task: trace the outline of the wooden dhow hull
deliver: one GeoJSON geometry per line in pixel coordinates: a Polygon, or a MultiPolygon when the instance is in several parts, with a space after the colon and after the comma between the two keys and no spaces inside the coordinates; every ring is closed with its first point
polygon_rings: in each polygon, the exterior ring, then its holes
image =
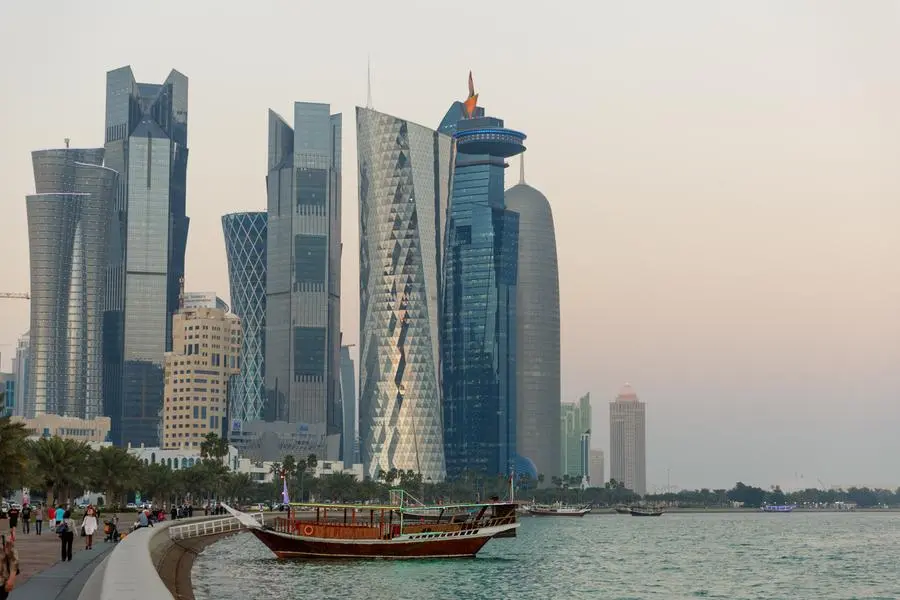
{"type": "Polygon", "coordinates": [[[262,528],[250,528],[251,532],[280,559],[309,558],[416,559],[439,558],[461,558],[474,557],[488,541],[518,527],[516,523],[504,526],[451,533],[428,533],[404,535],[390,539],[354,540],[327,539],[289,534],[262,528]]]}

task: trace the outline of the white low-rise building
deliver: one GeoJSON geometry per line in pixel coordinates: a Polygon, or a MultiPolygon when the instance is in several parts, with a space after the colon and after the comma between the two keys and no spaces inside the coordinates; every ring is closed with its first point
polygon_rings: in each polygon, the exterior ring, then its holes
{"type": "MultiPolygon", "coordinates": [[[[202,457],[198,449],[190,448],[180,448],[166,449],[158,447],[133,447],[129,444],[127,451],[146,464],[163,464],[175,470],[189,468],[202,461],[202,457]]],[[[224,459],[227,467],[233,471],[238,470],[239,460],[237,449],[229,445],[229,453],[224,459]]]]}

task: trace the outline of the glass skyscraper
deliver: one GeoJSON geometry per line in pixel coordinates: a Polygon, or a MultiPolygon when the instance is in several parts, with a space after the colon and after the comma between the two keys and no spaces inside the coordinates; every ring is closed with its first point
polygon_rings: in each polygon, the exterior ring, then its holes
{"type": "Polygon", "coordinates": [[[504,201],[504,172],[507,158],[524,152],[525,134],[505,128],[502,120],[484,116],[484,109],[478,108],[470,75],[470,95],[466,103],[454,102],[440,126],[440,131],[453,134],[458,147],[444,251],[442,344],[444,441],[448,477],[457,477],[466,472],[507,475],[516,468],[516,295],[519,215],[506,209],[504,201]]]}
{"type": "Polygon", "coordinates": [[[163,395],[164,354],[171,349],[172,316],[178,308],[189,223],[185,205],[187,157],[188,78],[174,69],[162,84],[137,83],[129,66],[107,72],[106,122],[105,139],[106,165],[120,174],[116,190],[114,223],[110,230],[109,261],[103,340],[104,372],[104,413],[112,419],[111,438],[117,445],[132,444],[158,445],[163,395]]]}
{"type": "Polygon", "coordinates": [[[422,126],[369,109],[356,108],[359,172],[360,264],[360,396],[359,400],[360,454],[368,476],[376,478],[380,471],[409,470],[420,473],[424,480],[441,481],[446,477],[441,411],[440,366],[440,313],[442,244],[454,162],[452,138],[422,126]]]}
{"type": "Polygon", "coordinates": [[[350,355],[350,346],[341,346],[341,392],[343,416],[342,459],[345,467],[350,468],[357,460],[356,454],[357,434],[356,381],[354,363],[350,355]]]}
{"type": "Polygon", "coordinates": [[[243,341],[240,352],[240,370],[231,389],[230,431],[244,422],[262,419],[265,396],[265,355],[267,228],[267,214],[263,212],[244,212],[223,215],[222,221],[228,266],[232,311],[240,318],[243,331],[243,341]]]}
{"type": "Polygon", "coordinates": [[[523,160],[520,182],[505,192],[506,208],[519,213],[519,254],[516,305],[517,318],[516,347],[517,380],[516,435],[517,453],[532,460],[538,473],[544,474],[546,479],[561,475],[560,430],[554,426],[560,419],[561,386],[560,303],[557,252],[553,217],[549,202],[541,192],[525,183],[523,160]]]}
{"type": "Polygon", "coordinates": [[[114,170],[103,167],[104,149],[65,149],[37,151],[32,154],[36,192],[26,198],[29,241],[31,298],[30,351],[28,355],[25,394],[25,418],[49,414],[88,419],[102,415],[102,334],[107,242],[118,175],[114,170]]]}
{"type": "Polygon", "coordinates": [[[342,119],[340,114],[331,114],[329,104],[296,102],[294,106],[293,129],[274,111],[269,111],[268,166],[267,187],[268,197],[265,366],[266,401],[262,412],[264,419],[303,425],[303,433],[320,437],[319,448],[309,448],[321,458],[325,457],[325,436],[337,436],[341,433],[340,362],[341,145],[342,119]]]}

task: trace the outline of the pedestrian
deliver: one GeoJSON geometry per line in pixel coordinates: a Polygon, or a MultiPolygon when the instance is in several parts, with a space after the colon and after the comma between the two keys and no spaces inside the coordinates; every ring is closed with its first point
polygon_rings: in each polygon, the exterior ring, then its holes
{"type": "Polygon", "coordinates": [[[5,535],[0,537],[0,600],[6,600],[15,585],[17,576],[19,573],[19,566],[18,555],[14,545],[14,537],[7,538],[5,535]]]}
{"type": "Polygon", "coordinates": [[[72,561],[72,552],[76,526],[75,522],[71,517],[71,511],[64,511],[62,517],[57,522],[56,532],[59,536],[61,541],[61,561],[72,561]]]}
{"type": "Polygon", "coordinates": [[[51,505],[47,505],[47,518],[49,522],[49,526],[51,530],[55,531],[57,525],[56,518],[56,509],[51,505]]]}
{"type": "Polygon", "coordinates": [[[9,525],[10,531],[14,531],[16,528],[18,523],[18,519],[20,514],[20,510],[14,504],[8,511],[7,515],[9,520],[9,525]]]}
{"type": "Polygon", "coordinates": [[[44,513],[42,505],[38,504],[35,510],[35,533],[39,536],[42,532],[42,528],[44,513]]]}
{"type": "Polygon", "coordinates": [[[55,517],[57,526],[63,521],[64,515],[66,511],[62,504],[57,506],[55,513],[55,517]]]}
{"type": "Polygon", "coordinates": [[[30,505],[26,503],[23,506],[21,514],[22,522],[22,527],[23,533],[27,534],[30,533],[30,524],[32,512],[32,509],[30,505]]]}
{"type": "Polygon", "coordinates": [[[98,522],[93,508],[90,504],[86,509],[81,526],[83,536],[85,537],[85,549],[89,550],[92,549],[92,544],[93,536],[98,527],[98,522]]]}

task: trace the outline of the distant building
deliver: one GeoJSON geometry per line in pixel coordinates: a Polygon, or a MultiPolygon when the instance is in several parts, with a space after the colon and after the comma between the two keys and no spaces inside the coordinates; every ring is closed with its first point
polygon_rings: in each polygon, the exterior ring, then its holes
{"type": "Polygon", "coordinates": [[[16,384],[15,373],[0,373],[0,397],[2,397],[2,402],[0,402],[0,417],[15,416],[15,408],[16,384]]]}
{"type": "Polygon", "coordinates": [[[359,462],[356,452],[357,444],[357,433],[356,382],[354,363],[350,355],[350,346],[341,346],[341,391],[343,418],[342,448],[341,453],[344,466],[348,468],[359,462]]]}
{"type": "Polygon", "coordinates": [[[627,383],[619,392],[614,402],[610,402],[610,478],[623,483],[625,487],[641,495],[646,494],[646,446],[645,423],[645,404],[641,402],[631,386],[627,383]]]}
{"type": "Polygon", "coordinates": [[[102,368],[104,319],[104,299],[107,277],[107,248],[115,195],[119,179],[115,170],[104,167],[104,148],[85,149],[63,148],[32,152],[35,184],[35,193],[26,197],[29,245],[31,311],[30,318],[30,354],[27,362],[26,417],[52,413],[75,418],[91,419],[103,414],[102,368]]]}
{"type": "Polygon", "coordinates": [[[27,405],[28,391],[29,382],[28,378],[28,374],[30,358],[30,337],[28,331],[17,340],[16,353],[13,363],[13,370],[16,382],[15,388],[14,409],[14,415],[23,417],[29,414],[33,414],[34,408],[27,405]]]}
{"type": "MultiPolygon", "coordinates": [[[[157,447],[135,446],[128,445],[127,452],[145,464],[160,464],[175,470],[187,469],[192,467],[203,460],[200,454],[199,448],[189,447],[169,449],[157,447]]],[[[222,460],[223,464],[230,470],[235,471],[240,464],[237,448],[228,445],[228,454],[222,460]]]]}
{"type": "Polygon", "coordinates": [[[268,422],[264,421],[249,421],[240,424],[240,430],[231,430],[230,441],[239,449],[241,456],[256,462],[281,462],[285,456],[306,457],[312,454],[324,458],[329,450],[336,456],[340,453],[340,444],[334,444],[335,439],[340,440],[339,436],[326,436],[325,424],[289,423],[285,421],[268,422]]]}
{"type": "Polygon", "coordinates": [[[541,192],[525,183],[524,170],[524,154],[520,158],[520,182],[505,192],[506,208],[519,214],[518,271],[516,291],[516,440],[517,454],[532,459],[538,472],[544,474],[546,480],[560,475],[561,447],[560,430],[551,425],[560,421],[561,389],[560,300],[557,252],[553,216],[549,202],[541,192]]]}
{"type": "Polygon", "coordinates": [[[562,458],[561,471],[561,476],[581,477],[583,483],[589,475],[589,458],[591,434],[591,413],[590,394],[588,393],[579,399],[577,403],[562,403],[560,423],[561,447],[560,453],[562,458]]]}
{"type": "Polygon", "coordinates": [[[110,417],[97,417],[89,420],[85,419],[48,414],[44,414],[31,418],[14,417],[14,420],[24,423],[25,427],[29,432],[32,439],[55,436],[93,444],[102,444],[108,441],[111,425],[110,417]]]}
{"type": "MultiPolygon", "coordinates": [[[[126,444],[155,446],[163,442],[159,441],[164,392],[164,354],[171,350],[173,314],[178,310],[183,278],[189,222],[186,212],[186,186],[188,159],[188,77],[173,69],[161,83],[137,82],[130,65],[109,71],[106,78],[105,147],[106,165],[120,174],[115,191],[114,221],[109,240],[107,287],[103,320],[103,379],[104,413],[112,419],[112,441],[121,447],[126,444]]],[[[32,325],[32,348],[35,348],[35,329],[32,325]]]]}
{"type": "Polygon", "coordinates": [[[229,305],[214,292],[185,292],[182,296],[181,306],[185,309],[204,308],[209,308],[218,309],[228,313],[229,309],[229,305]]]}
{"type": "Polygon", "coordinates": [[[605,480],[605,458],[603,450],[591,449],[590,451],[589,470],[589,483],[591,487],[603,487],[605,480]]]}
{"type": "Polygon", "coordinates": [[[360,344],[359,423],[362,459],[368,476],[377,479],[379,470],[412,469],[426,480],[441,481],[446,477],[441,409],[440,337],[441,255],[454,156],[452,139],[429,128],[370,109],[356,108],[359,172],[360,258],[360,344]]]}
{"type": "Polygon", "coordinates": [[[515,471],[517,460],[517,340],[516,288],[519,253],[519,214],[506,208],[504,194],[504,175],[508,159],[525,151],[525,134],[505,127],[502,119],[486,116],[484,109],[478,106],[471,73],[469,77],[469,96],[465,102],[453,102],[440,125],[440,132],[453,135],[457,150],[443,256],[441,351],[445,456],[448,477],[455,478],[467,473],[477,473],[488,476],[507,475],[515,471]]]}
{"type": "Polygon", "coordinates": [[[339,457],[342,424],[340,390],[340,304],[342,115],[330,113],[330,104],[294,102],[292,126],[274,111],[269,110],[267,189],[267,240],[265,369],[266,403],[262,416],[266,421],[304,424],[313,429],[323,428],[332,441],[310,451],[322,459],[332,446],[339,457]]]}
{"type": "Polygon", "coordinates": [[[262,419],[264,415],[265,397],[265,347],[266,301],[267,212],[244,212],[223,215],[222,222],[227,259],[232,310],[242,321],[241,372],[235,379],[231,400],[231,429],[240,428],[242,422],[262,419]]]}
{"type": "Polygon", "coordinates": [[[224,438],[228,421],[228,391],[231,378],[240,372],[239,355],[241,344],[241,327],[238,317],[218,308],[186,308],[178,311],[173,318],[173,351],[165,354],[165,378],[162,440],[164,449],[198,449],[207,434],[214,433],[224,438]]]}

